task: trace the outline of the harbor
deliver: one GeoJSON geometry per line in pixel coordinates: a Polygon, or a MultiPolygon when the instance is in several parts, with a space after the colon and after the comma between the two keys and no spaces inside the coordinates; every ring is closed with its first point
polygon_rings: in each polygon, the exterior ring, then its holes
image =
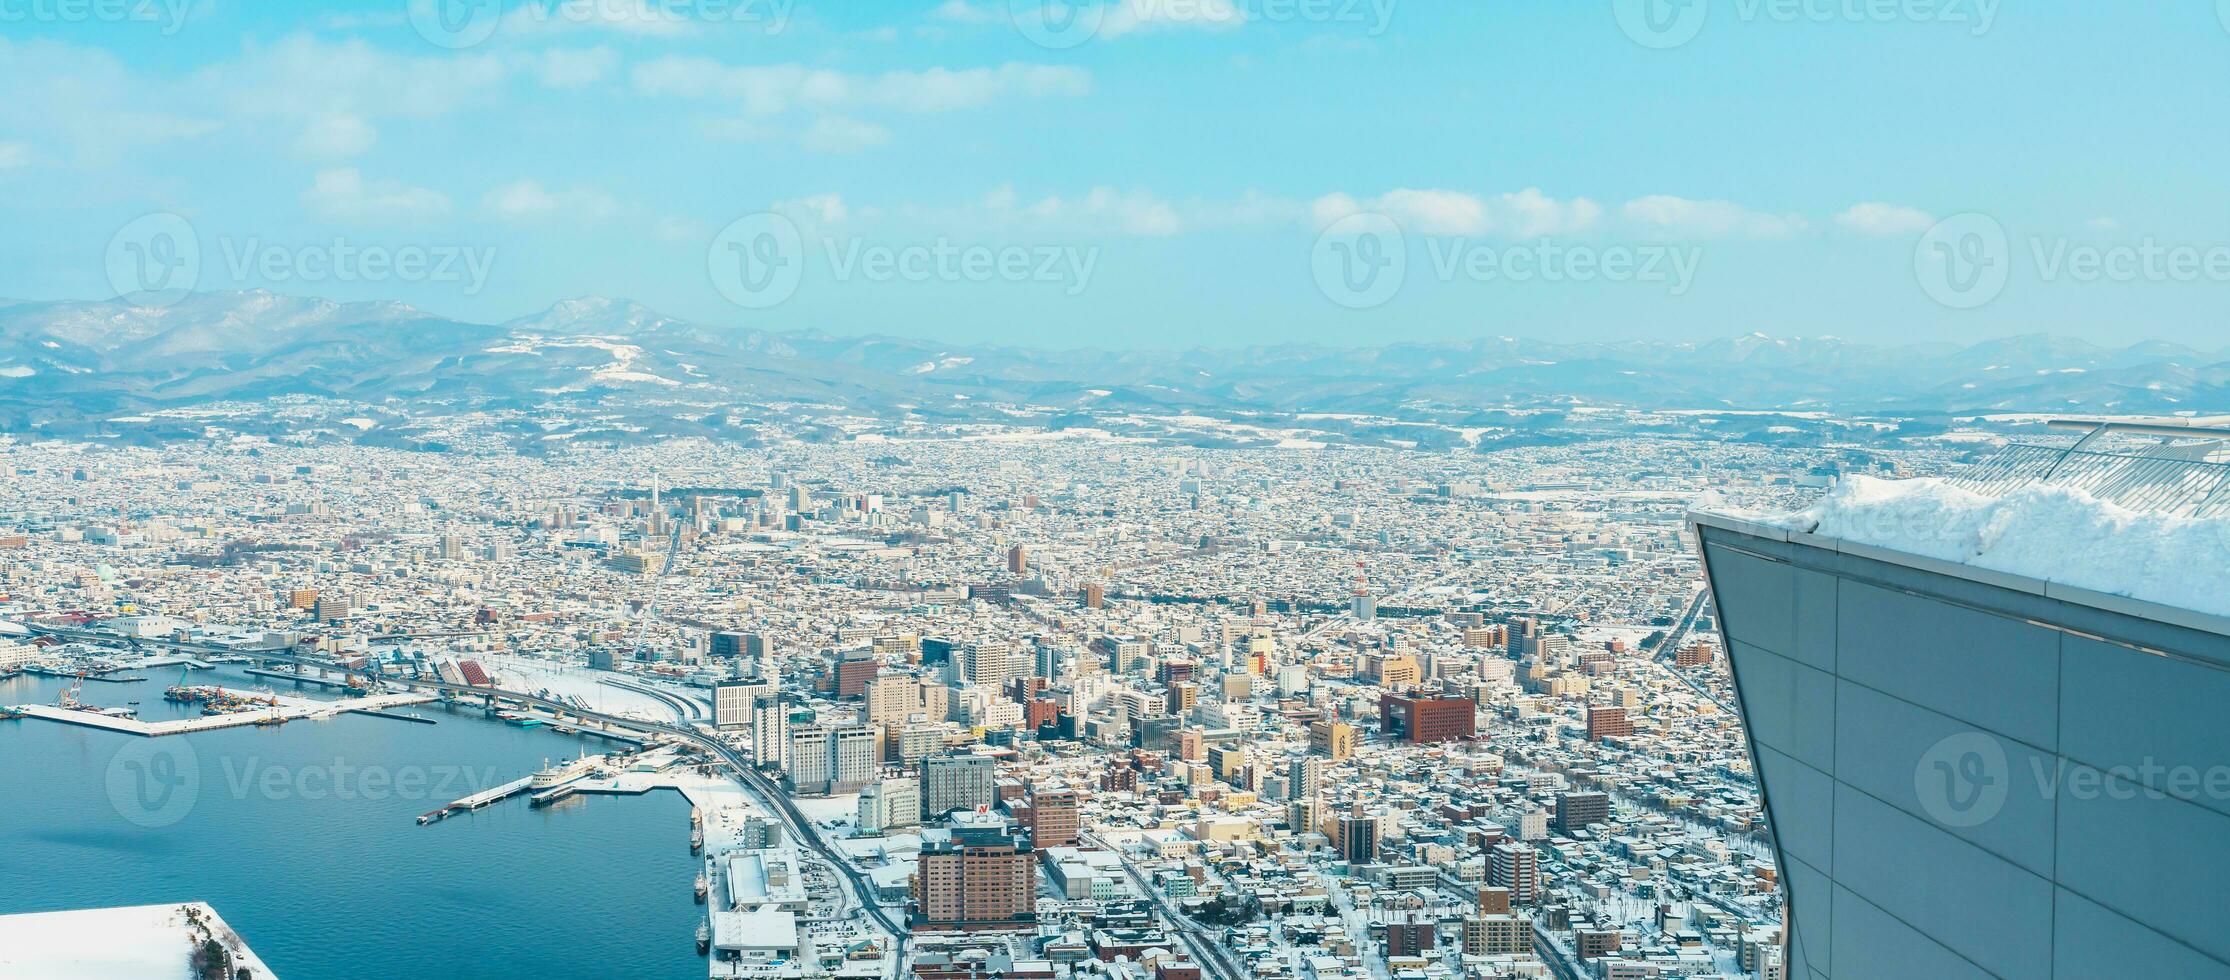
{"type": "Polygon", "coordinates": [[[373,712],[436,701],[432,695],[413,693],[384,694],[336,701],[324,701],[226,689],[226,693],[243,700],[269,699],[263,708],[151,722],[111,709],[34,704],[11,705],[6,711],[16,716],[95,728],[142,737],[159,737],[247,726],[265,726],[292,721],[326,719],[345,712],[373,712]]]}

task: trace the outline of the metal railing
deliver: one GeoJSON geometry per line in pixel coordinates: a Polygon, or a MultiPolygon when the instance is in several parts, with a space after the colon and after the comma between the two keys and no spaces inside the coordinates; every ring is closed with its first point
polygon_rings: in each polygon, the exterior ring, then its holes
{"type": "Polygon", "coordinates": [[[2230,463],[2215,460],[2230,453],[2230,428],[2148,423],[2054,421],[2054,427],[2084,427],[2091,431],[2070,448],[2013,443],[1950,480],[1953,485],[1995,497],[2032,484],[2072,488],[2132,510],[2198,518],[2230,517],[2230,463]],[[2167,441],[2135,451],[2113,452],[2090,449],[2102,438],[2114,435],[2220,441],[2176,444],[2167,441]]]}

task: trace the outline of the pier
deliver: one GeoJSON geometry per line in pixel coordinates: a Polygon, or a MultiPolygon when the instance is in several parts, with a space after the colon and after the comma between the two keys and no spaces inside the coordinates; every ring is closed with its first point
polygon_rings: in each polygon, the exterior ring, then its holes
{"type": "MultiPolygon", "coordinates": [[[[277,704],[268,710],[251,710],[212,716],[151,722],[94,711],[62,708],[50,705],[16,705],[8,710],[25,716],[145,737],[157,737],[283,721],[328,718],[346,712],[374,711],[432,701],[431,695],[400,693],[329,702],[277,696],[277,704]]],[[[252,692],[233,692],[244,698],[255,696],[252,692]]]]}

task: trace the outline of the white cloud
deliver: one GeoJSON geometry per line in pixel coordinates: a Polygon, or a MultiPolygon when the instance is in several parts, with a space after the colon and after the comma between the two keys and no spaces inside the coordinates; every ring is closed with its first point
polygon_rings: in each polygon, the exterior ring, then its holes
{"type": "Polygon", "coordinates": [[[1233,0],[1124,0],[1108,7],[1097,35],[1106,38],[1118,38],[1129,34],[1164,29],[1186,28],[1212,30],[1228,30],[1243,26],[1247,20],[1245,13],[1233,0]]]}
{"type": "Polygon", "coordinates": [[[880,146],[890,142],[890,132],[879,125],[842,117],[831,116],[816,120],[801,137],[802,142],[808,149],[828,153],[851,153],[880,146]]]}
{"type": "Polygon", "coordinates": [[[500,30],[506,33],[528,35],[578,30],[598,30],[640,37],[671,38],[693,34],[699,22],[687,8],[641,0],[562,0],[553,4],[534,0],[516,8],[504,17],[500,30]]]}
{"type": "Polygon", "coordinates": [[[637,66],[632,74],[634,89],[643,95],[738,102],[748,114],[766,116],[801,108],[826,110],[880,108],[921,113],[976,108],[1004,98],[1048,99],[1081,97],[1091,92],[1091,74],[1079,68],[1010,62],[995,68],[903,70],[871,74],[860,74],[795,65],[731,66],[703,56],[667,56],[637,66]]]}
{"type": "Polygon", "coordinates": [[[1775,215],[1751,210],[1730,202],[1719,200],[1695,200],[1669,195],[1652,195],[1633,200],[1623,205],[1622,214],[1627,220],[1665,234],[1681,238],[1784,238],[1802,231],[1808,226],[1805,220],[1797,215],[1775,215]]]}
{"type": "Polygon", "coordinates": [[[988,24],[999,20],[998,16],[989,10],[970,3],[965,0],[946,0],[928,14],[931,19],[960,24],[988,24]]]}
{"type": "Polygon", "coordinates": [[[323,170],[316,175],[313,185],[302,192],[301,201],[311,213],[327,220],[357,223],[410,224],[442,217],[451,211],[451,202],[447,196],[433,190],[408,186],[392,180],[366,181],[355,168],[323,170]]]}
{"type": "Polygon", "coordinates": [[[837,194],[821,194],[790,201],[778,202],[774,209],[824,224],[842,223],[850,216],[850,211],[843,197],[837,194]]]}
{"type": "Polygon", "coordinates": [[[32,149],[29,143],[8,141],[0,143],[0,171],[21,169],[30,165],[33,156],[32,149]]]}
{"type": "Polygon", "coordinates": [[[600,46],[586,49],[552,49],[529,58],[528,67],[545,86],[558,89],[576,89],[599,83],[614,74],[620,62],[618,54],[607,47],[600,46]]]}
{"type": "Polygon", "coordinates": [[[376,143],[378,136],[376,129],[357,116],[344,114],[330,114],[314,117],[296,140],[295,149],[301,155],[318,158],[345,158],[357,156],[367,151],[376,143]]]}
{"type": "Polygon", "coordinates": [[[104,51],[45,41],[13,41],[0,36],[0,122],[0,131],[14,140],[34,142],[73,167],[108,166],[136,149],[205,137],[221,127],[198,100],[178,97],[175,86],[158,85],[136,76],[114,56],[104,51]]]}
{"type": "Polygon", "coordinates": [[[561,219],[567,222],[589,222],[608,217],[618,210],[618,205],[610,196],[591,188],[552,190],[533,179],[524,179],[496,186],[484,195],[480,203],[480,212],[496,220],[517,223],[529,223],[550,219],[561,219]]]}
{"type": "Polygon", "coordinates": [[[1916,234],[1927,231],[1938,220],[1926,211],[1906,206],[1874,202],[1867,202],[1855,205],[1835,216],[1835,222],[1841,227],[1860,234],[1883,237],[1916,234]]]}
{"type": "Polygon", "coordinates": [[[1386,215],[1411,233],[1430,235],[1495,235],[1514,238],[1531,238],[1578,234],[1592,228],[1602,214],[1601,206],[1584,197],[1566,201],[1551,198],[1535,187],[1523,191],[1483,197],[1460,191],[1440,189],[1396,189],[1374,198],[1360,200],[1341,192],[1320,197],[1311,204],[1311,216],[1322,227],[1355,213],[1370,212],[1386,215]]]}

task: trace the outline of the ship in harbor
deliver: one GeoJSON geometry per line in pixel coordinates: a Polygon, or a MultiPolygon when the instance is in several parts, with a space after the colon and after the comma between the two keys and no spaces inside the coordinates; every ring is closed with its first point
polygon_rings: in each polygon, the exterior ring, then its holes
{"type": "Polygon", "coordinates": [[[535,773],[531,778],[528,787],[530,791],[539,791],[553,788],[590,774],[603,761],[603,757],[589,757],[584,755],[569,762],[555,766],[549,766],[535,773]]]}

